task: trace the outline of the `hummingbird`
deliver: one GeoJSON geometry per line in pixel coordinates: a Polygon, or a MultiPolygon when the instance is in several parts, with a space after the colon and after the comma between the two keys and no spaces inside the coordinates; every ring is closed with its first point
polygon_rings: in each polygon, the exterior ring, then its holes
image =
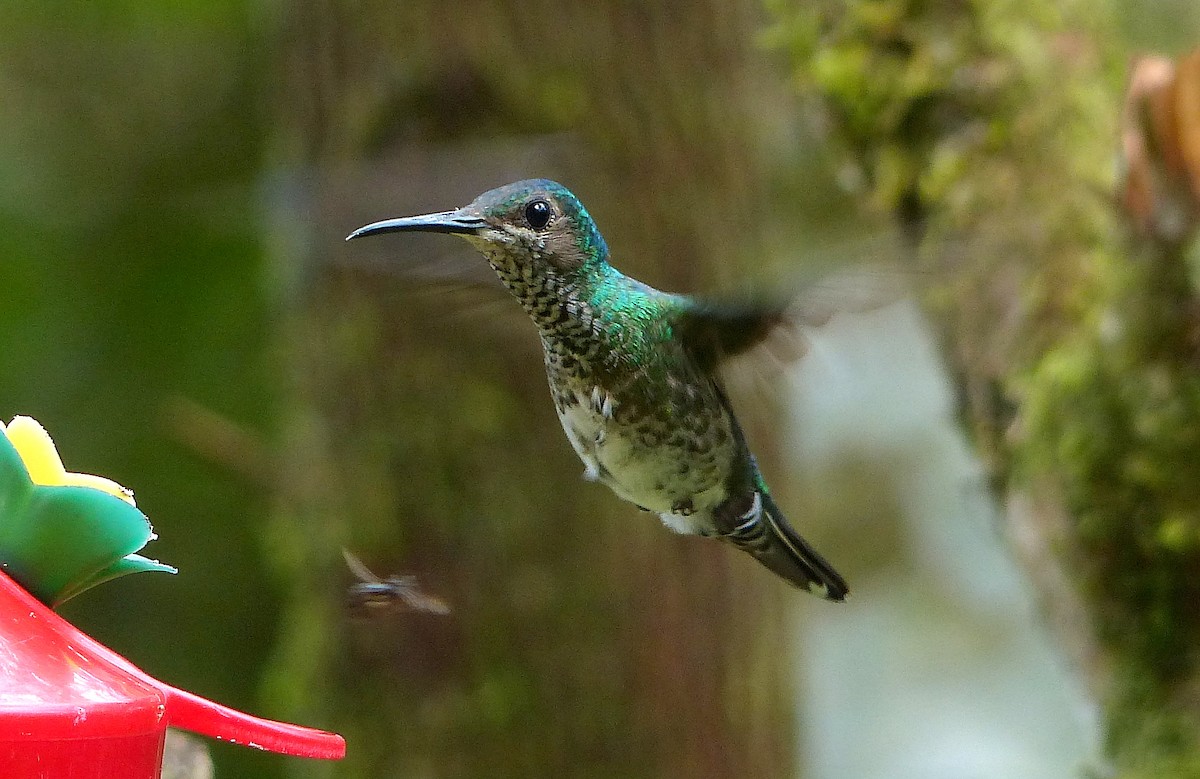
{"type": "Polygon", "coordinates": [[[480,252],[532,321],[540,337],[551,396],[563,430],[584,465],[584,479],[599,482],[644,511],[655,513],[672,531],[720,539],[745,552],[792,585],[833,601],[843,601],[849,591],[843,577],[791,527],[768,489],[717,373],[723,362],[762,343],[789,320],[788,304],[723,304],[659,290],[623,274],[611,264],[607,242],[580,200],[563,185],[543,178],[516,182],[483,193],[468,205],[455,210],[377,221],[355,230],[346,240],[392,232],[421,231],[461,235],[480,252]]]}

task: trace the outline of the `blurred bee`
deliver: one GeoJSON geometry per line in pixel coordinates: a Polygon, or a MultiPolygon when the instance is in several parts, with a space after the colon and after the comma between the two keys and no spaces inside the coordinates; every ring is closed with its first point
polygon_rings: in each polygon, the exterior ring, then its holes
{"type": "Polygon", "coordinates": [[[415,576],[391,576],[384,580],[372,573],[361,560],[344,548],[343,555],[349,569],[359,581],[349,587],[347,593],[348,603],[351,609],[362,612],[405,607],[412,610],[444,615],[450,613],[450,609],[444,600],[421,591],[415,576]]]}

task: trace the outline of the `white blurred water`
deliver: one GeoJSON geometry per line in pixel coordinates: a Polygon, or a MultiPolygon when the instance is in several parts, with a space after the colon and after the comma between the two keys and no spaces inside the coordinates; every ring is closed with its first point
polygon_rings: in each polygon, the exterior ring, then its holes
{"type": "MultiPolygon", "coordinates": [[[[977,466],[954,423],[951,394],[928,330],[914,306],[902,302],[859,319],[836,320],[817,335],[812,352],[800,364],[791,391],[790,446],[811,484],[846,455],[869,460],[874,452],[885,452],[902,477],[890,479],[901,514],[898,543],[851,580],[852,600],[840,607],[816,608],[798,603],[796,662],[802,724],[798,745],[805,779],[1058,779],[1077,775],[1096,753],[1096,720],[1069,669],[1040,623],[1020,571],[1010,558],[977,466]]],[[[855,531],[871,534],[869,521],[855,531]]]]}

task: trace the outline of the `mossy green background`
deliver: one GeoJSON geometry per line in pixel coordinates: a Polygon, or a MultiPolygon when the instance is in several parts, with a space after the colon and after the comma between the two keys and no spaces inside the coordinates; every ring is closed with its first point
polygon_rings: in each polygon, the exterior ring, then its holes
{"type": "Polygon", "coordinates": [[[965,402],[962,412],[1000,495],[1033,494],[1067,518],[1060,538],[1045,532],[1084,612],[1081,631],[1094,649],[1083,662],[1101,707],[1108,753],[1119,776],[1193,776],[1200,725],[1190,694],[1197,671],[1200,534],[1196,472],[1200,462],[1200,398],[1194,346],[1196,269],[1192,241],[1155,240],[1137,233],[1121,209],[1117,144],[1129,64],[1144,53],[1181,54],[1197,47],[1200,13],[1194,4],[851,1],[820,3],[789,13],[790,3],[777,3],[773,42],[795,58],[797,82],[829,112],[833,133],[861,175],[863,200],[893,216],[922,260],[941,271],[929,298],[965,402]]]}
{"type": "MultiPolygon", "coordinates": [[[[278,621],[279,583],[265,571],[261,519],[269,504],[263,485],[196,454],[174,431],[173,410],[182,397],[226,416],[266,442],[271,439],[273,385],[267,357],[270,311],[265,296],[260,187],[267,134],[262,94],[266,57],[262,10],[244,2],[11,2],[0,5],[0,101],[5,105],[0,125],[0,350],[5,368],[0,374],[1,414],[31,414],[49,430],[70,470],[103,474],[131,488],[162,537],[144,551],[181,569],[178,576],[141,575],[110,583],[66,605],[64,615],[159,678],[236,707],[262,713],[259,675],[278,621]]],[[[279,776],[279,761],[252,751],[218,747],[225,776],[279,776]]]]}

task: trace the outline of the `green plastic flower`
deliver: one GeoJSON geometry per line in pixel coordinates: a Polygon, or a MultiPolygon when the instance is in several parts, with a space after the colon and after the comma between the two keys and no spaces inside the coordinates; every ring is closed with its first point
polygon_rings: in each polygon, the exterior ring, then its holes
{"type": "Polygon", "coordinates": [[[67,472],[50,437],[36,420],[19,415],[7,426],[0,424],[0,539],[0,568],[43,602],[53,607],[97,584],[132,572],[157,571],[176,573],[176,569],[136,554],[146,543],[156,537],[147,518],[136,508],[132,492],[103,477],[67,472]]]}

